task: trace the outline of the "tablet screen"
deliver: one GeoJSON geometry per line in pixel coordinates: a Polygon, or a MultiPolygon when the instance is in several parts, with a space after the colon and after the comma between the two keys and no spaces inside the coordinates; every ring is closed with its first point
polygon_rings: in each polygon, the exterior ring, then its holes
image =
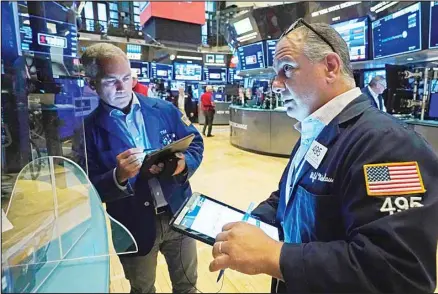
{"type": "MultiPolygon", "coordinates": [[[[191,197],[175,217],[172,226],[178,230],[206,243],[212,245],[217,235],[221,232],[224,225],[231,222],[237,222],[242,220],[244,216],[244,212],[201,194],[195,193],[191,197]]],[[[259,227],[268,235],[272,238],[279,241],[278,230],[276,227],[255,219],[256,218],[251,217],[246,221],[249,223],[259,227]]]]}

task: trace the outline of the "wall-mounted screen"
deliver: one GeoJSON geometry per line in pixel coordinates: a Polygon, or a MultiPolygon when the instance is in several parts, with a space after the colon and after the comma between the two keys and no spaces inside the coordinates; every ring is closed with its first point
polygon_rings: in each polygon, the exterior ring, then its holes
{"type": "Polygon", "coordinates": [[[378,70],[366,71],[364,73],[364,86],[367,86],[370,82],[375,76],[384,76],[382,77],[386,78],[386,70],[384,69],[380,69],[382,70],[378,70]]]}
{"type": "Polygon", "coordinates": [[[179,63],[175,62],[174,65],[174,74],[175,80],[197,81],[201,81],[202,79],[202,66],[198,64],[192,63],[179,63]]]}
{"type": "Polygon", "coordinates": [[[227,68],[214,68],[204,67],[204,79],[205,81],[214,82],[219,82],[226,83],[227,81],[227,68]]]}
{"type": "Polygon", "coordinates": [[[431,1],[430,4],[430,17],[429,36],[429,48],[438,48],[438,1],[431,1]]]}
{"type": "Polygon", "coordinates": [[[243,77],[239,76],[238,74],[240,71],[234,68],[229,68],[228,71],[228,82],[232,84],[234,84],[235,80],[237,82],[243,80],[243,77]]]}
{"type": "Polygon", "coordinates": [[[240,68],[243,70],[256,69],[265,68],[265,58],[263,42],[255,43],[239,47],[237,50],[239,58],[240,68]]]}
{"type": "Polygon", "coordinates": [[[269,67],[273,66],[273,60],[274,60],[276,44],[277,44],[278,40],[267,40],[266,43],[266,49],[267,55],[266,59],[267,63],[267,67],[269,67]]]}
{"type": "Polygon", "coordinates": [[[204,57],[204,65],[213,66],[226,66],[226,62],[225,55],[223,54],[205,54],[204,57]]]}
{"type": "Polygon", "coordinates": [[[155,78],[162,79],[166,79],[170,80],[173,79],[173,66],[171,65],[163,64],[152,62],[151,61],[150,67],[151,65],[150,77],[154,79],[155,78]]]}
{"type": "Polygon", "coordinates": [[[381,58],[421,50],[421,3],[417,3],[373,22],[372,23],[373,45],[373,50],[374,58],[381,58]]]}
{"type": "Polygon", "coordinates": [[[131,70],[136,71],[139,81],[150,78],[149,77],[149,63],[147,62],[136,61],[132,61],[130,62],[131,66],[131,70]]]}
{"type": "Polygon", "coordinates": [[[141,45],[131,44],[127,44],[127,55],[128,59],[135,60],[141,60],[142,58],[142,50],[141,45]]]}
{"type": "Polygon", "coordinates": [[[249,18],[245,18],[243,19],[238,21],[232,24],[237,34],[238,35],[242,35],[249,32],[253,31],[253,28],[251,22],[249,18]]]}
{"type": "Polygon", "coordinates": [[[47,19],[31,15],[27,13],[19,13],[19,26],[21,42],[21,48],[24,52],[31,53],[37,52],[40,53],[44,53],[52,55],[75,57],[77,56],[77,45],[78,41],[77,34],[77,28],[75,24],[68,23],[55,20],[47,19]],[[45,31],[33,32],[31,25],[31,23],[35,23],[35,25],[45,24],[45,31]],[[33,35],[36,34],[36,39],[38,43],[33,43],[33,35]]]}
{"type": "Polygon", "coordinates": [[[332,24],[332,26],[341,36],[344,39],[348,46],[351,61],[365,60],[368,59],[368,21],[368,17],[364,17],[362,18],[354,19],[340,23],[332,24]]]}

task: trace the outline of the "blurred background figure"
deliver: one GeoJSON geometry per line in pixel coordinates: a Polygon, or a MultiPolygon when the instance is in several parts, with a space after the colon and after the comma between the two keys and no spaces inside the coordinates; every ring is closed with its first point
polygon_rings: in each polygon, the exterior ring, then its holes
{"type": "Polygon", "coordinates": [[[372,104],[380,110],[386,112],[386,108],[384,102],[382,94],[386,88],[386,79],[382,76],[378,75],[373,78],[372,78],[370,82],[367,86],[362,89],[362,93],[368,96],[372,104]]]}
{"type": "Polygon", "coordinates": [[[203,112],[205,119],[203,130],[203,135],[206,136],[205,132],[208,125],[208,130],[207,137],[212,137],[213,135],[211,134],[212,130],[213,123],[215,111],[215,105],[213,99],[213,89],[211,86],[207,86],[205,91],[201,96],[201,109],[203,112]]]}
{"type": "Polygon", "coordinates": [[[177,105],[180,111],[187,116],[189,116],[188,115],[185,110],[185,88],[182,86],[181,85],[178,89],[178,94],[177,105]]]}

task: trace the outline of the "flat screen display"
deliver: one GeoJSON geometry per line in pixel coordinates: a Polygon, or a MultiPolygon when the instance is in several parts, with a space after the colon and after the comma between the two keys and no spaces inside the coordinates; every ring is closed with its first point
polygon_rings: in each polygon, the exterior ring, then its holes
{"type": "Polygon", "coordinates": [[[221,54],[205,54],[204,57],[204,65],[215,66],[226,66],[225,61],[225,55],[221,54]]]}
{"type": "Polygon", "coordinates": [[[242,70],[256,69],[265,68],[265,58],[263,42],[259,42],[239,47],[237,50],[240,64],[242,70]]]}
{"type": "Polygon", "coordinates": [[[364,73],[364,84],[366,87],[375,76],[384,76],[382,77],[386,78],[386,70],[384,69],[380,69],[382,70],[366,71],[364,73]]]}
{"type": "Polygon", "coordinates": [[[228,82],[232,84],[236,81],[244,80],[242,79],[244,78],[238,75],[239,71],[234,68],[229,68],[228,71],[228,82]]]}
{"type": "Polygon", "coordinates": [[[131,70],[138,72],[137,73],[139,81],[140,80],[149,78],[149,63],[147,62],[136,61],[132,61],[130,62],[131,66],[131,70]]]}
{"type": "Polygon", "coordinates": [[[249,18],[245,18],[243,19],[238,21],[232,24],[237,34],[238,35],[242,35],[246,33],[251,32],[253,29],[251,22],[249,18]]]}
{"type": "Polygon", "coordinates": [[[420,3],[417,3],[373,22],[372,21],[373,48],[374,58],[381,58],[421,50],[421,12],[420,3]]]}
{"type": "Polygon", "coordinates": [[[173,79],[173,66],[171,65],[163,64],[152,62],[151,61],[151,65],[150,76],[152,78],[165,79],[169,79],[169,80],[173,79]]]}
{"type": "Polygon", "coordinates": [[[202,79],[202,66],[198,64],[192,63],[176,63],[175,61],[174,65],[175,75],[174,74],[175,80],[197,81],[201,81],[202,79]]]}
{"type": "Polygon", "coordinates": [[[438,1],[431,1],[430,4],[430,12],[429,41],[429,48],[438,48],[438,1]]]}
{"type": "Polygon", "coordinates": [[[332,24],[332,26],[341,36],[344,39],[348,46],[351,61],[365,60],[368,59],[368,20],[367,16],[362,18],[354,19],[340,23],[332,24]]]}
{"type": "Polygon", "coordinates": [[[272,67],[275,54],[275,50],[278,40],[267,40],[266,43],[266,47],[267,57],[266,59],[267,63],[267,67],[272,67]]]}
{"type": "Polygon", "coordinates": [[[127,52],[126,52],[129,59],[134,60],[141,60],[142,58],[142,50],[141,45],[131,44],[127,44],[127,52]]]}
{"type": "Polygon", "coordinates": [[[227,68],[214,68],[204,67],[204,79],[205,81],[214,82],[219,82],[226,83],[227,81],[227,68]]]}
{"type": "Polygon", "coordinates": [[[29,13],[19,13],[19,27],[21,42],[21,50],[28,53],[33,53],[35,52],[53,55],[67,56],[76,58],[77,54],[77,44],[78,40],[77,35],[77,27],[73,24],[50,19],[46,19],[28,14],[29,13]],[[39,23],[45,22],[46,27],[44,32],[33,32],[31,25],[31,23],[39,23]],[[37,35],[35,39],[39,41],[36,45],[33,41],[33,34],[37,35]],[[42,48],[47,48],[47,52],[42,48]]]}
{"type": "Polygon", "coordinates": [[[429,118],[434,119],[438,119],[438,93],[432,93],[430,96],[429,110],[428,114],[429,118]]]}

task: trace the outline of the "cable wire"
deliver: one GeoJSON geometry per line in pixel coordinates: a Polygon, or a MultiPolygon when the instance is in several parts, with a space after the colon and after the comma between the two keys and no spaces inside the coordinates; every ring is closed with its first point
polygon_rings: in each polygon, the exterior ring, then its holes
{"type": "MultiPolygon", "coordinates": [[[[180,258],[181,266],[183,270],[185,276],[187,280],[193,288],[197,290],[200,293],[205,293],[201,291],[200,291],[192,281],[191,282],[186,273],[186,271],[183,263],[182,256],[182,244],[184,237],[185,236],[181,236],[180,241],[180,258]]],[[[220,289],[216,292],[212,292],[215,293],[220,293],[222,290],[224,283],[225,277],[225,273],[222,277],[222,283],[220,289]]],[[[212,293],[210,292],[209,292],[207,293],[212,293]]]]}

